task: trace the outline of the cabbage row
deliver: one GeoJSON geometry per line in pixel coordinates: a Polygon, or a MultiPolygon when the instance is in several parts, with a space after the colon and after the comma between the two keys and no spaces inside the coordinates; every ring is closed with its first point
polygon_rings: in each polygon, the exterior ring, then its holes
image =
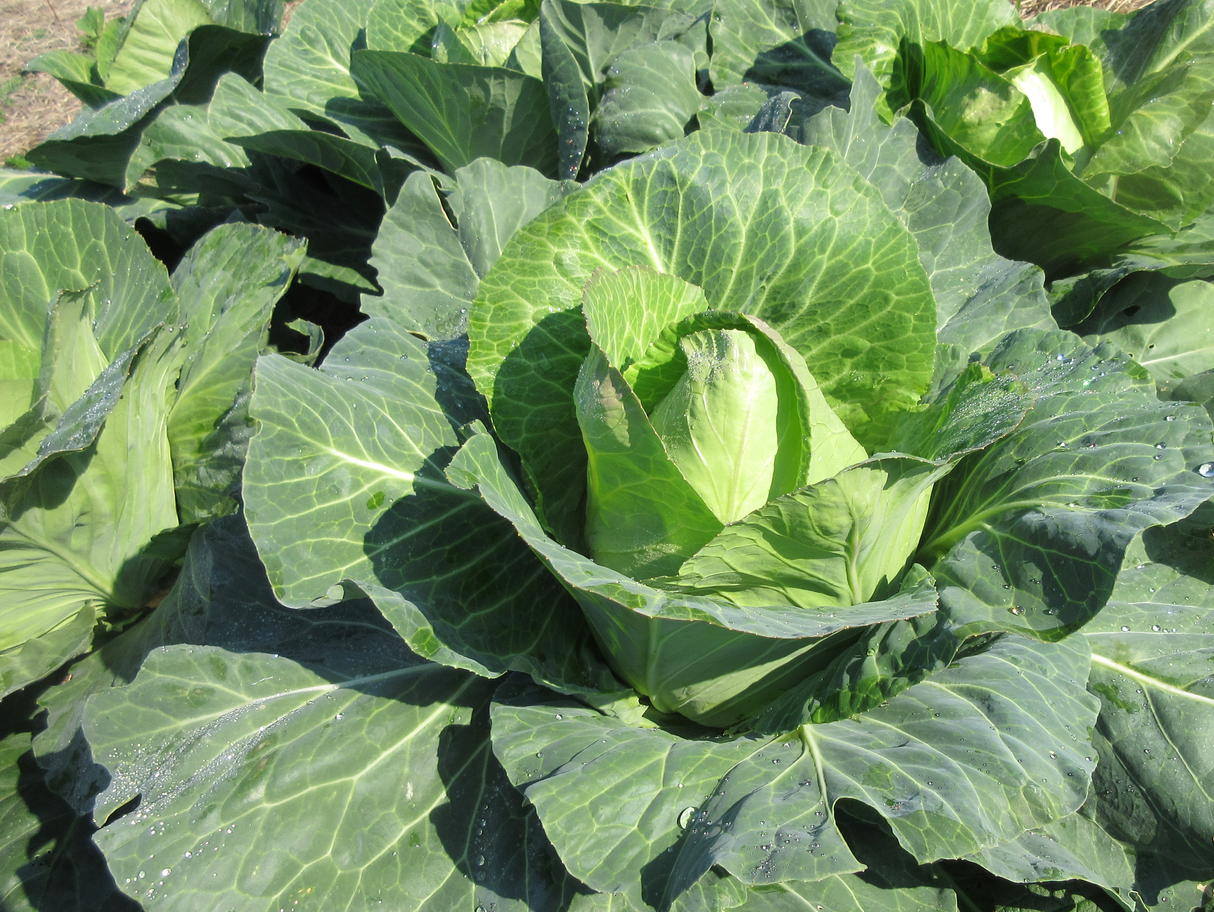
{"type": "Polygon", "coordinates": [[[648,5],[566,0],[305,0],[284,28],[278,0],[144,0],[123,20],[87,14],[88,52],[50,52],[29,63],[74,91],[86,110],[26,155],[34,170],[0,170],[0,816],[0,904],[7,910],[393,909],[558,912],[1094,912],[1208,909],[1214,872],[1214,219],[1214,0],[1160,0],[1132,15],[1080,7],[1022,20],[1006,0],[675,0],[648,5]]]}

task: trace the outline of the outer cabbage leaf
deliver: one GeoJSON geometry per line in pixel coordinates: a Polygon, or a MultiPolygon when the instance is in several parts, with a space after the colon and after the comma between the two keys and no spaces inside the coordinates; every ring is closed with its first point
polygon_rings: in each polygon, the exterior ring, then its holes
{"type": "Polygon", "coordinates": [[[467,332],[467,315],[481,278],[496,261],[503,245],[521,227],[569,191],[571,186],[551,181],[533,169],[522,166],[508,167],[492,159],[480,159],[455,172],[455,182],[443,198],[429,174],[421,172],[411,175],[385,217],[373,246],[371,264],[383,289],[383,297],[364,296],[362,310],[369,315],[383,314],[431,339],[455,339],[467,332]],[[454,225],[446,209],[456,217],[454,225]]]}
{"type": "Polygon", "coordinates": [[[159,559],[139,560],[136,553],[158,533],[177,525],[171,486],[156,458],[167,453],[163,427],[166,391],[163,343],[143,352],[163,321],[177,319],[177,304],[162,266],[118,216],[105,207],[73,200],[21,205],[0,214],[0,229],[6,236],[0,282],[4,295],[7,385],[17,400],[2,438],[6,505],[3,525],[5,606],[3,670],[6,692],[24,684],[57,664],[87,641],[75,622],[104,606],[140,607],[166,566],[159,559]],[[23,642],[53,632],[54,642],[15,651],[23,642]],[[139,507],[123,509],[128,486],[139,507]],[[126,387],[134,371],[138,392],[126,387]]]}
{"type": "MultiPolygon", "coordinates": [[[[79,628],[95,614],[116,623],[153,599],[185,543],[175,531],[184,515],[190,522],[223,510],[238,476],[241,442],[240,400],[274,303],[284,291],[298,259],[296,242],[254,226],[224,226],[207,237],[182,261],[171,286],[162,266],[111,209],[74,200],[22,205],[5,214],[13,245],[6,274],[12,333],[38,330],[44,339],[30,407],[5,431],[2,544],[5,603],[4,679],[10,689],[68,658],[88,641],[79,628]],[[108,247],[73,244],[91,226],[108,247]],[[47,234],[22,242],[22,230],[39,227],[47,234]],[[43,302],[42,328],[37,326],[35,301],[43,302]],[[26,642],[45,633],[50,638],[34,647],[26,642]]],[[[22,345],[10,339],[7,354],[22,345]]]]}
{"type": "Polygon", "coordinates": [[[745,81],[791,87],[820,104],[847,92],[847,80],[831,62],[831,53],[835,43],[835,1],[815,0],[805,3],[771,2],[742,2],[727,0],[715,5],[712,27],[713,51],[709,72],[716,92],[745,81]]]}
{"type": "MultiPolygon", "coordinates": [[[[29,749],[30,737],[27,731],[16,731],[0,740],[0,829],[0,901],[9,912],[30,912],[50,908],[67,912],[131,912],[132,904],[119,892],[100,852],[89,838],[92,827],[42,784],[40,774],[29,749]]],[[[16,706],[6,723],[15,724],[16,706]]]]}
{"type": "MultiPolygon", "coordinates": [[[[1005,254],[1039,263],[1051,276],[1062,276],[1096,266],[1126,244],[1179,229],[1206,211],[1214,195],[1205,176],[1214,151],[1209,135],[1211,88],[1208,60],[1214,49],[1205,21],[1205,4],[1196,1],[1156,5],[1133,16],[1089,21],[1081,16],[1057,14],[1065,39],[1009,27],[954,39],[922,27],[909,11],[890,19],[892,34],[885,44],[856,30],[856,50],[880,70],[884,105],[910,105],[911,115],[943,154],[961,156],[986,182],[995,206],[991,222],[997,248],[1005,254]],[[1064,46],[1070,37],[1092,44],[1064,46]]],[[[932,2],[931,15],[945,15],[954,4],[932,2]]],[[[847,21],[853,7],[844,2],[838,15],[847,21]]]]}
{"type": "Polygon", "coordinates": [[[1094,653],[1090,689],[1102,699],[1094,742],[1100,755],[1093,786],[1094,816],[1108,831],[1134,848],[1136,885],[1143,893],[1185,880],[1206,881],[1210,872],[1209,846],[1214,836],[1214,819],[1206,797],[1214,787],[1214,775],[1205,748],[1214,719],[1214,696],[1208,675],[1214,640],[1211,630],[1211,526],[1214,516],[1208,503],[1179,524],[1148,530],[1131,545],[1107,606],[1082,631],[1094,653]]]}
{"type": "Polygon", "coordinates": [[[391,144],[407,151],[418,143],[379,99],[364,97],[350,70],[352,50],[359,35],[366,27],[373,0],[311,0],[294,14],[284,33],[267,51],[264,64],[264,92],[290,110],[302,112],[336,126],[352,140],[376,147],[391,144]]]}
{"type": "Polygon", "coordinates": [[[920,262],[929,278],[937,306],[938,340],[960,346],[964,353],[989,350],[1010,330],[1025,328],[1056,329],[1043,289],[1043,275],[1036,266],[1007,260],[992,251],[988,223],[990,205],[985,187],[975,173],[954,158],[940,163],[924,159],[920,135],[909,120],[901,117],[886,127],[875,114],[881,87],[861,61],[856,62],[848,112],[832,107],[794,127],[789,134],[803,143],[831,148],[878,189],[886,203],[916,237],[920,262]]]}
{"type": "MultiPolygon", "coordinates": [[[[834,52],[839,68],[850,78],[854,73],[854,57],[859,55],[883,87],[888,87],[902,41],[915,46],[932,41],[943,41],[955,48],[966,50],[976,47],[999,27],[1015,23],[1019,19],[1014,8],[999,0],[980,0],[974,3],[957,3],[950,0],[843,0],[837,10],[839,43],[834,52]]],[[[890,114],[889,103],[883,99],[878,102],[878,111],[887,119],[890,114]]]]}
{"type": "Polygon", "coordinates": [[[602,87],[601,99],[594,116],[597,144],[608,157],[648,151],[664,142],[683,136],[702,101],[695,79],[695,52],[683,44],[668,40],[632,47],[622,53],[611,63],[602,87]]]}
{"type": "Polygon", "coordinates": [[[1214,462],[1211,428],[1200,405],[1160,402],[1147,372],[1109,344],[1090,349],[1070,333],[1013,332],[985,361],[993,371],[1013,370],[1037,397],[1024,422],[1010,435],[970,457],[940,485],[920,555],[941,583],[941,606],[964,633],[1003,629],[1051,639],[1063,636],[1094,617],[1109,597],[1127,547],[1141,530],[1183,518],[1214,493],[1214,485],[1200,469],[1214,462]]]}
{"type": "MultiPolygon", "coordinates": [[[[109,609],[140,609],[154,593],[173,556],[150,548],[155,537],[178,526],[166,427],[178,362],[168,333],[160,332],[140,354],[133,370],[120,376],[121,398],[114,394],[102,427],[91,427],[80,441],[40,463],[28,475],[8,480],[5,487],[5,518],[0,534],[0,570],[6,590],[3,648],[9,648],[53,629],[88,605],[109,609]]],[[[70,313],[69,319],[87,319],[87,311],[70,313]]]]}
{"type": "Polygon", "coordinates": [[[125,26],[123,40],[115,56],[108,66],[105,81],[107,88],[122,96],[169,77],[178,44],[193,28],[213,22],[206,8],[199,0],[144,0],[125,26]]]}
{"type": "Polygon", "coordinates": [[[157,323],[171,295],[167,274],[131,229],[110,209],[76,200],[62,200],[49,205],[14,206],[0,213],[3,259],[0,285],[6,301],[0,331],[5,339],[37,352],[42,346],[47,309],[61,291],[91,291],[102,304],[96,332],[102,351],[111,358],[157,323]]]}
{"type": "Polygon", "coordinates": [[[371,596],[416,653],[490,677],[515,667],[556,685],[588,691],[619,688],[600,674],[583,620],[557,584],[542,570],[511,528],[474,495],[449,484],[441,473],[460,442],[458,429],[483,415],[483,407],[459,369],[463,356],[458,343],[425,343],[386,317],[376,317],[346,335],[317,371],[280,356],[263,357],[258,363],[251,413],[258,424],[244,472],[244,498],[251,531],[280,601],[300,608],[327,598],[331,589],[349,580],[371,596]]]}
{"type": "MultiPolygon", "coordinates": [[[[573,900],[578,887],[553,860],[538,821],[506,780],[489,747],[487,709],[493,685],[471,674],[419,661],[365,601],[302,613],[279,606],[237,521],[229,520],[194,539],[179,586],[148,623],[122,638],[135,641],[106,655],[121,671],[94,660],[80,671],[90,682],[63,697],[94,694],[85,705],[82,724],[96,760],[108,770],[91,810],[101,824],[135,794],[141,795],[139,818],[116,815],[95,836],[121,889],[148,909],[220,904],[267,912],[304,896],[343,906],[370,898],[407,909],[438,910],[494,904],[501,910],[564,910],[573,900]],[[236,855],[251,863],[231,866],[236,855]],[[268,841],[281,851],[264,853],[268,841]]],[[[87,755],[77,760],[82,772],[94,763],[87,755]]],[[[52,704],[61,712],[66,703],[51,693],[52,704]]]]}
{"type": "Polygon", "coordinates": [[[552,177],[557,171],[557,136],[547,115],[547,94],[541,81],[506,68],[457,63],[443,63],[407,53],[365,50],[354,52],[350,75],[382,101],[411,132],[422,139],[449,173],[481,157],[491,157],[509,165],[528,165],[552,177]]]}
{"type": "Polygon", "coordinates": [[[248,400],[254,362],[265,341],[273,306],[290,285],[303,258],[306,243],[258,226],[236,223],[212,230],[190,251],[172,274],[172,285],[179,298],[187,303],[181,343],[186,349],[167,426],[172,457],[179,516],[184,523],[198,522],[236,509],[232,495],[238,487],[248,440],[248,400]]]}
{"type": "MultiPolygon", "coordinates": [[[[155,158],[155,149],[166,142],[166,136],[149,136],[145,145],[143,135],[167,106],[205,104],[222,74],[231,70],[252,81],[259,79],[268,36],[249,34],[219,25],[204,24],[192,29],[182,43],[172,40],[165,76],[149,84],[134,85],[161,72],[162,62],[150,44],[151,56],[136,59],[129,94],[121,95],[95,109],[85,111],[30,152],[30,160],[39,167],[73,177],[87,179],[129,190],[155,158]]],[[[210,157],[222,159],[225,155],[211,143],[210,157]]],[[[183,8],[197,12],[200,7],[191,0],[183,8]]],[[[152,45],[164,38],[155,27],[152,45]]],[[[191,133],[176,121],[177,133],[191,133]]],[[[172,7],[173,1],[160,7],[172,7]]]]}
{"type": "MultiPolygon", "coordinates": [[[[979,163],[968,160],[986,180],[994,203],[991,222],[994,245],[1006,255],[1038,263],[1050,278],[1071,274],[1129,244],[1151,236],[1170,233],[1168,225],[1158,219],[1123,206],[1076,177],[1062,158],[1061,144],[1051,139],[1032,157],[1006,172],[988,172],[979,163]]],[[[963,151],[939,139],[946,152],[956,154],[963,151]]]]}
{"type": "Polygon", "coordinates": [[[609,156],[624,151],[642,151],[659,142],[683,135],[683,128],[697,107],[698,93],[693,71],[707,64],[705,27],[698,17],[706,9],[700,2],[641,5],[544,0],[539,14],[539,36],[543,76],[549,97],[551,117],[559,138],[560,176],[571,180],[579,175],[593,126],[599,148],[609,156]],[[607,110],[598,111],[601,99],[607,110]],[[662,85],[672,77],[673,86],[662,85]],[[682,47],[668,47],[670,41],[682,47]]]}
{"type": "Polygon", "coordinates": [[[220,78],[206,111],[206,120],[210,133],[248,152],[259,152],[316,165],[375,191],[386,199],[393,197],[414,163],[387,157],[375,145],[328,132],[310,129],[306,122],[290,111],[282,98],[261,92],[233,73],[220,78]]]}
{"type": "Polygon", "coordinates": [[[876,811],[915,860],[925,862],[993,845],[1074,811],[1083,802],[1093,761],[1074,733],[1084,733],[1095,718],[1095,701],[1082,689],[1089,659],[1082,641],[1048,645],[1010,637],[944,670],[857,719],[803,727],[778,738],[698,739],[673,731],[636,728],[532,689],[502,690],[493,711],[494,748],[511,778],[536,808],[561,856],[573,874],[597,890],[628,890],[666,904],[717,865],[747,884],[821,880],[863,867],[844,840],[838,824],[838,801],[851,798],[876,811]],[[602,800],[627,790],[629,801],[602,800]]]}
{"type": "Polygon", "coordinates": [[[1149,370],[1159,384],[1173,383],[1188,376],[1214,369],[1214,286],[1203,280],[1181,281],[1171,280],[1155,272],[1141,272],[1128,277],[1101,300],[1099,312],[1076,328],[1091,343],[1112,342],[1149,370]]]}

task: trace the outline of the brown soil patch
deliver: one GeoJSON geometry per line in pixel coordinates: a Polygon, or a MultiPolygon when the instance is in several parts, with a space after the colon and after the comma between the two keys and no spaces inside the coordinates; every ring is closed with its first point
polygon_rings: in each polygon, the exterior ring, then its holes
{"type": "Polygon", "coordinates": [[[80,50],[80,36],[75,23],[90,5],[101,8],[108,20],[125,14],[134,5],[132,0],[36,0],[0,0],[0,151],[0,162],[25,151],[39,142],[49,133],[70,121],[81,107],[80,102],[51,77],[44,74],[22,74],[23,65],[38,54],[52,50],[80,50]]]}

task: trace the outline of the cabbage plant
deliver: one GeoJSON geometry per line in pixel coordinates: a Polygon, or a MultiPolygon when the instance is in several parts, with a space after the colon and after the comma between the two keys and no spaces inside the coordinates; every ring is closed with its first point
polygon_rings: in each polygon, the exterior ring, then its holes
{"type": "MultiPolygon", "coordinates": [[[[1211,150],[1212,51],[1207,2],[1156,2],[1131,14],[1082,6],[1049,12],[1023,22],[1009,4],[992,0],[975,4],[941,0],[844,0],[836,10],[840,24],[836,61],[849,74],[858,54],[887,88],[880,102],[886,114],[906,107],[941,153],[960,156],[985,179],[994,205],[992,228],[997,248],[1009,255],[1039,263],[1052,278],[1086,272],[1156,236],[1167,238],[1207,218],[1213,199],[1206,176],[1211,150]]],[[[1195,233],[1208,271],[1207,228],[1195,233]]]]}
{"type": "MultiPolygon", "coordinates": [[[[0,743],[9,756],[28,743],[73,825],[84,819],[118,891],[147,907],[619,910],[1182,908],[1199,902],[1209,869],[1210,792],[1209,571],[1214,428],[1201,405],[1161,399],[1148,371],[1111,342],[1085,341],[1053,324],[1040,270],[991,251],[985,187],[961,162],[931,158],[910,121],[876,122],[877,82],[860,73],[846,111],[828,108],[787,135],[704,129],[605,170],[581,186],[485,157],[457,167],[438,187],[427,172],[410,174],[386,215],[371,256],[387,294],[363,298],[367,319],[337,342],[317,369],[276,353],[258,357],[248,414],[256,427],[242,475],[242,509],[194,533],[173,590],[146,621],[104,644],[38,700],[45,719],[0,743]]],[[[0,833],[41,825],[26,812],[0,833]]]]}

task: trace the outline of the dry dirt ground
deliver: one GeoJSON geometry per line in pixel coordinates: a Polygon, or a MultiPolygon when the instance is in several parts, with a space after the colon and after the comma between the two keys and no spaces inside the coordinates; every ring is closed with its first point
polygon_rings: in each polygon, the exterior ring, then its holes
{"type": "Polygon", "coordinates": [[[0,161],[4,161],[28,149],[39,142],[49,133],[70,121],[80,108],[80,103],[51,77],[44,74],[22,74],[22,67],[37,54],[56,49],[80,50],[80,36],[75,23],[90,5],[101,8],[107,20],[128,13],[134,0],[33,0],[0,0],[0,161]]]}
{"type": "MultiPolygon", "coordinates": [[[[79,101],[47,74],[23,74],[23,66],[37,54],[56,49],[79,50],[81,37],[75,23],[90,5],[101,8],[107,20],[128,13],[134,0],[0,0],[0,162],[10,161],[38,143],[49,133],[70,121],[81,108],[79,101]]],[[[1045,10],[1077,5],[1089,0],[1022,0],[1021,13],[1027,16],[1045,10]]],[[[1145,6],[1149,0],[1090,0],[1090,5],[1125,11],[1145,6]]]]}

